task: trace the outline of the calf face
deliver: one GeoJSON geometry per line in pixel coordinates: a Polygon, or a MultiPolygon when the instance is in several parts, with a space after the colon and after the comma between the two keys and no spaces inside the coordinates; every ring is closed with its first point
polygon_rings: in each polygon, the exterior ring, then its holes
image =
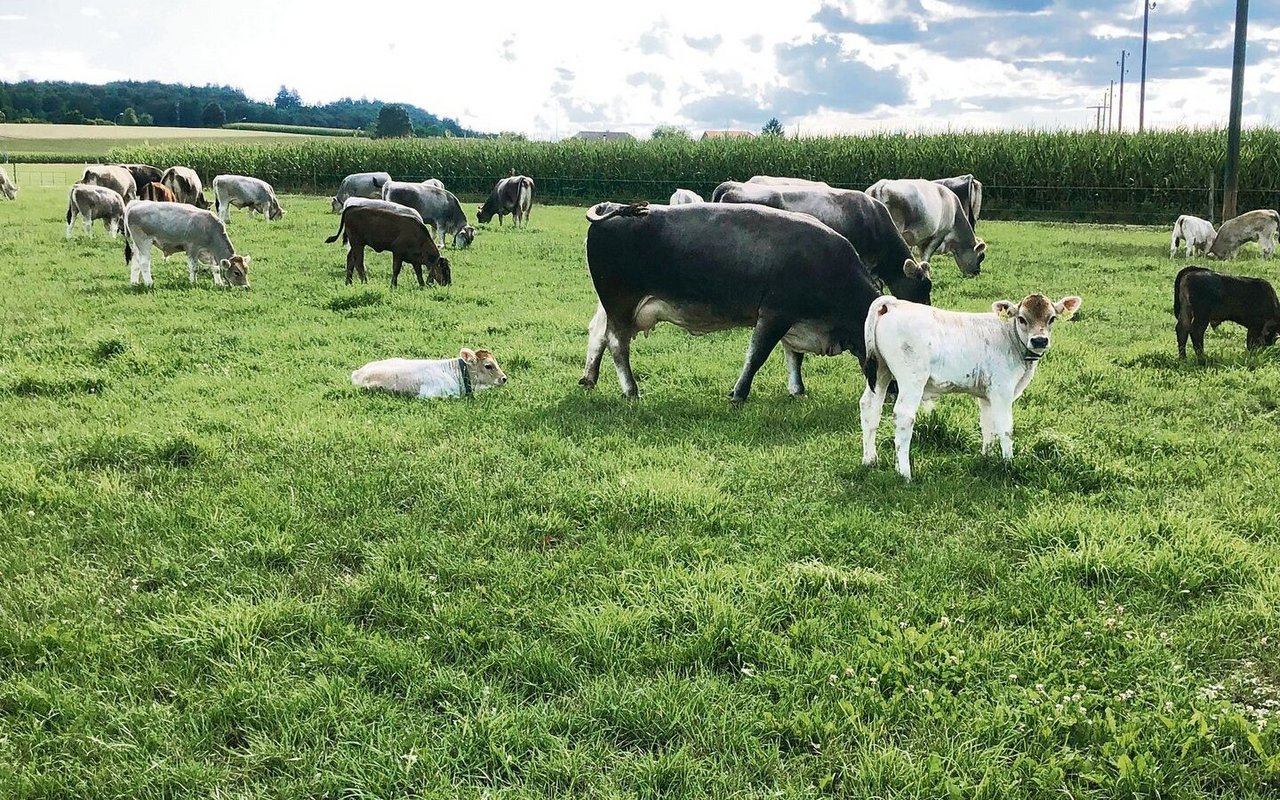
{"type": "Polygon", "coordinates": [[[230,258],[221,260],[220,265],[224,279],[233,287],[250,288],[248,275],[251,258],[248,256],[234,255],[230,258]]]}
{"type": "Polygon", "coordinates": [[[475,239],[475,230],[473,226],[467,224],[457,231],[454,237],[455,246],[463,248],[469,247],[475,239]]]}
{"type": "Polygon", "coordinates": [[[285,214],[285,212],[274,198],[272,198],[268,206],[268,219],[271,221],[280,220],[285,214]]]}
{"type": "Polygon", "coordinates": [[[1055,304],[1042,294],[1031,294],[1016,304],[1009,300],[1001,300],[993,303],[992,310],[1003,319],[1013,318],[1015,336],[1026,352],[1027,357],[1039,358],[1050,346],[1050,334],[1053,323],[1060,317],[1070,318],[1078,309],[1083,301],[1077,296],[1067,296],[1055,304]]]}
{"type": "Polygon", "coordinates": [[[342,210],[343,204],[336,195],[331,198],[331,207],[333,212],[339,212],[342,210]]]}
{"type": "Polygon", "coordinates": [[[477,391],[505,384],[509,379],[498,365],[491,352],[485,349],[478,349],[474,351],[467,348],[462,348],[459,353],[459,358],[466,362],[473,389],[477,391]]]}

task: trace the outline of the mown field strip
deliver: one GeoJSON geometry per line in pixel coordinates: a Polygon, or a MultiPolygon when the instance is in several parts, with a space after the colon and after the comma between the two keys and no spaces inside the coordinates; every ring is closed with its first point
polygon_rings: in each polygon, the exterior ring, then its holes
{"type": "MultiPolygon", "coordinates": [[[[807,360],[808,398],[789,399],[780,356],[766,364],[745,407],[724,400],[743,360],[745,330],[694,338],[665,327],[632,347],[641,399],[624,401],[608,364],[595,393],[576,386],[594,297],[583,261],[583,209],[535,205],[529,230],[488,227],[454,261],[452,287],[389,290],[389,257],[370,255],[370,285],[342,286],[343,248],[322,243],[337,225],[324,197],[282,196],[288,215],[277,225],[233,216],[229,235],[253,260],[251,292],[188,288],[184,259],[156,260],[154,291],[131,292],[120,241],[64,237],[65,188],[32,188],[0,206],[0,397],[0,796],[719,797],[1273,797],[1280,788],[1280,526],[1275,512],[1280,351],[1243,353],[1243,331],[1228,324],[1209,336],[1207,367],[1175,359],[1168,238],[1164,229],[980,223],[991,252],[980,279],[962,280],[950,260],[935,263],[937,305],[973,310],[1034,291],[1085,298],[1079,318],[1058,326],[1037,380],[1015,408],[1014,463],[981,457],[975,404],[952,396],[917,426],[912,485],[893,474],[886,424],[877,468],[860,466],[857,364],[849,357],[807,360]],[[374,357],[453,355],[461,346],[492,348],[512,383],[469,401],[416,402],[352,389],[349,371],[374,357]]],[[[1280,279],[1253,247],[1230,270],[1280,279]]]]}

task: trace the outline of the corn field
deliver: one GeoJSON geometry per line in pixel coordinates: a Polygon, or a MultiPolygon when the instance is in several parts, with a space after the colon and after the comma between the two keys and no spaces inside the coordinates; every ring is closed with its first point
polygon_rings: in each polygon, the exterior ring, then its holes
{"type": "MultiPolygon", "coordinates": [[[[706,197],[720,181],[766,174],[820,179],[842,187],[863,189],[883,177],[942,177],[973,172],[984,184],[984,217],[1165,224],[1181,212],[1211,217],[1220,203],[1227,134],[1221,130],[1176,130],[1124,135],[1088,132],[960,132],[944,134],[887,134],[836,138],[624,141],[594,142],[567,140],[552,143],[500,139],[344,140],[255,145],[194,143],[119,147],[108,154],[113,161],[192,166],[207,181],[219,173],[249,174],[265,179],[284,192],[332,193],[343,176],[353,172],[384,170],[399,179],[441,178],[458,196],[471,201],[487,194],[496,180],[512,169],[536,179],[538,201],[587,203],[607,199],[664,201],[676,187],[691,188],[706,197]]],[[[1280,206],[1280,130],[1264,128],[1245,131],[1242,146],[1239,209],[1280,206]]]]}

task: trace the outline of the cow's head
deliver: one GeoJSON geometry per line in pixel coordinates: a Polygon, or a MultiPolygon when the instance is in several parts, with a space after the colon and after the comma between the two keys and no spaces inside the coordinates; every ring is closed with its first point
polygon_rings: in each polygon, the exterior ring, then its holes
{"type": "Polygon", "coordinates": [[[1025,350],[1024,359],[1036,360],[1049,348],[1052,324],[1059,318],[1067,319],[1074,315],[1083,301],[1079,296],[1068,296],[1055,303],[1041,294],[1031,294],[1016,304],[1008,299],[994,302],[991,309],[1002,319],[1012,319],[1014,336],[1025,350]]]}
{"type": "Polygon", "coordinates": [[[477,209],[477,221],[482,224],[488,224],[494,215],[492,212],[488,212],[485,207],[482,206],[477,209]]]}
{"type": "Polygon", "coordinates": [[[953,252],[962,274],[967,277],[977,276],[981,270],[981,265],[985,258],[986,250],[986,244],[984,240],[976,237],[974,246],[971,250],[963,247],[953,252]]]}
{"type": "Polygon", "coordinates": [[[274,221],[282,218],[286,212],[281,207],[277,201],[273,198],[269,204],[268,213],[269,220],[274,221]]]}
{"type": "Polygon", "coordinates": [[[16,195],[19,188],[15,185],[6,184],[3,188],[3,195],[10,200],[16,200],[16,195]]]}
{"type": "Polygon", "coordinates": [[[442,286],[448,286],[451,282],[451,267],[447,258],[439,257],[429,265],[429,273],[432,281],[442,286]]]}
{"type": "Polygon", "coordinates": [[[467,224],[457,231],[454,237],[455,246],[463,248],[469,247],[474,240],[476,232],[473,226],[467,224]]]}
{"type": "Polygon", "coordinates": [[[333,212],[339,212],[342,210],[343,204],[336,195],[335,197],[331,197],[331,208],[333,212]]]}
{"type": "Polygon", "coordinates": [[[904,280],[896,281],[889,287],[895,297],[906,300],[927,305],[931,304],[931,293],[932,283],[929,262],[923,262],[917,263],[914,259],[908,258],[903,265],[904,280]]]}
{"type": "Polygon", "coordinates": [[[231,286],[236,287],[250,288],[249,277],[249,269],[251,258],[248,256],[234,255],[230,258],[221,260],[220,264],[224,278],[231,286]]]}
{"type": "Polygon", "coordinates": [[[474,392],[505,384],[509,380],[489,351],[483,348],[473,351],[467,348],[462,348],[459,353],[459,357],[466,363],[474,392]]]}

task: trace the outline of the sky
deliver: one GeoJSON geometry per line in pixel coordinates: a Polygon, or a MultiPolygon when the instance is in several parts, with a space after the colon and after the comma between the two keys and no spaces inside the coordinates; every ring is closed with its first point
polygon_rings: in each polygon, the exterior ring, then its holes
{"type": "MultiPolygon", "coordinates": [[[[614,2],[384,0],[329,2],[166,0],[0,0],[0,80],[42,79],[95,82],[129,79],[236,86],[256,99],[269,100],[286,84],[312,105],[350,96],[412,103],[480,131],[516,131],[538,139],[558,139],[584,129],[627,131],[644,138],[658,125],[680,126],[695,135],[708,128],[758,129],[776,116],[788,132],[812,135],[892,130],[1089,128],[1112,79],[1119,80],[1121,50],[1130,51],[1124,97],[1124,129],[1137,128],[1143,0],[729,0],[650,0],[614,2]]],[[[1149,128],[1224,125],[1228,111],[1235,0],[1160,0],[1150,15],[1145,122],[1149,128]]],[[[1280,0],[1256,0],[1251,4],[1244,109],[1246,125],[1280,125],[1280,0]]],[[[1120,116],[1118,87],[1111,118],[1120,116]]]]}

